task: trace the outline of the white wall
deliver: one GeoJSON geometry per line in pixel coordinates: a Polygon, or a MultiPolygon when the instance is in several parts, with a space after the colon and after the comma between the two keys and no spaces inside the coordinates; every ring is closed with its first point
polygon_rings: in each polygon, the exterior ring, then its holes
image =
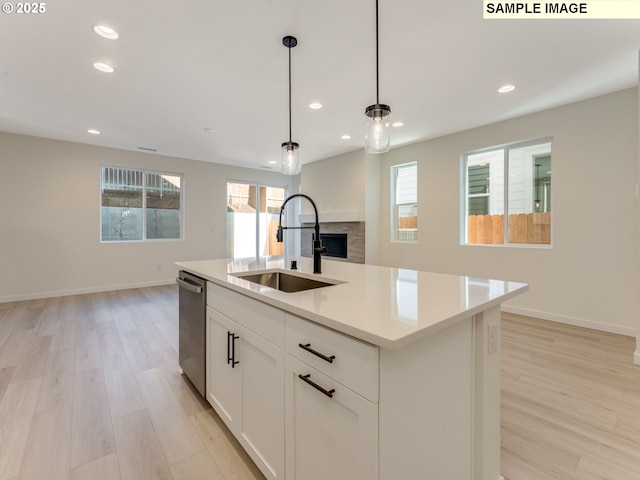
{"type": "MultiPolygon", "coordinates": [[[[364,150],[360,149],[335,157],[303,165],[301,179],[301,192],[311,197],[318,207],[320,222],[335,221],[335,215],[347,214],[351,221],[365,221],[365,263],[378,264],[380,251],[379,235],[380,229],[380,197],[381,179],[380,156],[365,154],[364,150]]],[[[303,202],[302,209],[305,214],[312,213],[312,209],[307,202],[303,202]]]]}
{"type": "Polygon", "coordinates": [[[384,156],[382,163],[380,262],[386,265],[526,282],[530,284],[530,291],[508,302],[508,308],[515,312],[634,336],[638,325],[638,294],[640,287],[638,276],[638,207],[635,192],[637,173],[638,104],[637,89],[633,88],[570,105],[392,150],[384,156]],[[553,205],[552,248],[527,248],[460,245],[460,155],[465,152],[501,144],[544,137],[553,137],[552,166],[553,205]],[[389,172],[391,165],[409,162],[418,161],[419,242],[414,245],[390,243],[389,238],[389,172]]]}
{"type": "Polygon", "coordinates": [[[226,256],[226,180],[246,180],[277,186],[288,186],[290,192],[298,190],[298,177],[287,177],[276,173],[143,153],[92,146],[0,132],[0,301],[6,301],[172,282],[177,270],[173,262],[226,256]],[[103,164],[148,169],[184,174],[184,241],[129,243],[100,243],[100,168],[103,164]]]}
{"type": "MultiPolygon", "coordinates": [[[[365,203],[365,183],[366,179],[365,162],[365,156],[363,150],[357,150],[337,157],[333,157],[328,159],[303,165],[301,179],[301,192],[311,197],[318,208],[320,221],[329,214],[342,213],[359,213],[364,219],[365,203]]],[[[306,202],[302,202],[302,210],[304,214],[312,213],[312,207],[306,202]]]]}
{"type": "Polygon", "coordinates": [[[384,187],[382,183],[381,166],[382,159],[380,155],[372,154],[366,154],[365,159],[366,180],[365,191],[365,263],[370,264],[380,264],[381,245],[381,237],[385,235],[389,236],[389,232],[381,233],[382,218],[380,213],[382,209],[381,198],[381,191],[384,187]]]}

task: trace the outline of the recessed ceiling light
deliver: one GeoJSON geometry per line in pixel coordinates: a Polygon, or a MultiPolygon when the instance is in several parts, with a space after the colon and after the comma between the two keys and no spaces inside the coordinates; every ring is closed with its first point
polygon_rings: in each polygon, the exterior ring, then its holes
{"type": "Polygon", "coordinates": [[[101,132],[99,130],[95,129],[88,129],[87,132],[94,135],[99,135],[101,132]]]}
{"type": "Polygon", "coordinates": [[[404,123],[400,121],[395,121],[397,122],[392,123],[392,127],[401,127],[405,124],[404,123]]]}
{"type": "Polygon", "coordinates": [[[341,139],[346,140],[353,138],[350,136],[352,135],[345,134],[341,136],[341,139]]]}
{"type": "Polygon", "coordinates": [[[267,163],[271,164],[275,164],[278,163],[274,160],[272,160],[267,163]]]}
{"type": "Polygon", "coordinates": [[[204,128],[204,131],[207,133],[214,133],[214,129],[212,128],[204,128]]]}
{"type": "Polygon", "coordinates": [[[114,40],[119,38],[118,33],[112,28],[105,25],[97,25],[92,28],[96,34],[104,38],[114,40]]]}
{"type": "Polygon", "coordinates": [[[511,84],[506,84],[499,88],[498,91],[500,93],[508,93],[514,91],[516,88],[516,86],[511,84]]]}
{"type": "Polygon", "coordinates": [[[106,73],[110,73],[114,72],[114,68],[111,66],[105,63],[101,62],[95,62],[93,65],[96,70],[106,73]]]}
{"type": "Polygon", "coordinates": [[[320,109],[322,108],[322,104],[316,102],[309,104],[309,108],[314,109],[320,109]]]}

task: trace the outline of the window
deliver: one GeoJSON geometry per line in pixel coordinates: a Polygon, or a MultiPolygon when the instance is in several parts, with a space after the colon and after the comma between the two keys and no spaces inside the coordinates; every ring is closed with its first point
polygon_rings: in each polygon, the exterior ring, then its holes
{"type": "Polygon", "coordinates": [[[391,167],[391,175],[392,183],[391,187],[392,209],[392,241],[398,241],[417,242],[417,162],[406,164],[391,167]]]}
{"type": "Polygon", "coordinates": [[[546,140],[516,144],[469,153],[463,156],[464,188],[465,196],[463,217],[464,233],[464,244],[491,244],[495,245],[516,244],[551,245],[551,140],[546,140]]]}
{"type": "Polygon", "coordinates": [[[227,252],[229,258],[240,258],[279,255],[284,253],[284,243],[278,243],[275,239],[281,205],[285,202],[286,188],[262,186],[253,184],[235,183],[227,183],[227,252]]]}
{"type": "Polygon", "coordinates": [[[101,240],[104,242],[182,239],[182,175],[113,167],[101,167],[101,240]]]}

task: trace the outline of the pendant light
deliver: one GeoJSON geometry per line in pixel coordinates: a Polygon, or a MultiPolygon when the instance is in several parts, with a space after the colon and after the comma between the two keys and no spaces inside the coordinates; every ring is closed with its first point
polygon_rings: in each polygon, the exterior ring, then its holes
{"type": "Polygon", "coordinates": [[[300,166],[298,152],[299,144],[292,141],[291,128],[291,49],[297,45],[297,39],[292,36],[285,36],[282,41],[284,46],[288,48],[289,52],[289,141],[282,143],[282,173],[286,175],[296,175],[300,173],[300,166]]]}
{"type": "Polygon", "coordinates": [[[376,104],[368,106],[365,110],[366,119],[365,136],[365,152],[377,154],[387,152],[390,147],[390,122],[388,117],[391,112],[390,106],[384,104],[380,104],[379,97],[379,57],[378,34],[378,0],[375,1],[376,8],[376,104]]]}

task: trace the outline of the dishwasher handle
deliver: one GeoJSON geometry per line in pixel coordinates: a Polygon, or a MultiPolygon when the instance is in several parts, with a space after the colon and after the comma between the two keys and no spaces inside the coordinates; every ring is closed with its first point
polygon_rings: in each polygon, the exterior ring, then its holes
{"type": "Polygon", "coordinates": [[[188,281],[177,276],[176,280],[177,284],[182,288],[184,288],[189,291],[194,293],[198,293],[199,294],[203,292],[203,287],[194,283],[188,281]]]}

